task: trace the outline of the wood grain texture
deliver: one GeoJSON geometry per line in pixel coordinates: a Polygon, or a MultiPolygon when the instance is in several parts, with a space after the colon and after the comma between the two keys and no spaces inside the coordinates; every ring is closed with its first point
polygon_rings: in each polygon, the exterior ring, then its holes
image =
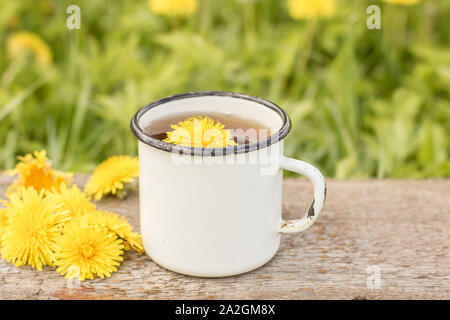
{"type": "MultiPolygon", "coordinates": [[[[80,284],[67,281],[48,266],[42,273],[29,267],[17,268],[0,259],[0,299],[272,299],[450,299],[450,180],[392,180],[342,181],[329,179],[327,200],[323,211],[315,224],[305,232],[298,234],[283,235],[280,250],[269,263],[255,271],[235,277],[207,279],[184,276],[166,270],[152,262],[146,255],[128,252],[119,270],[110,279],[87,281],[80,284]],[[367,283],[371,265],[380,270],[381,288],[369,290],[367,283]]],[[[300,216],[306,209],[312,194],[312,187],[305,179],[286,179],[284,183],[284,218],[294,218],[300,216]]],[[[98,203],[99,207],[125,215],[134,226],[139,227],[137,193],[131,193],[125,201],[107,199],[98,203]]],[[[9,177],[0,175],[0,196],[4,198],[4,191],[11,181],[9,177]]],[[[77,176],[76,181],[81,185],[85,180],[85,176],[77,176]]]]}

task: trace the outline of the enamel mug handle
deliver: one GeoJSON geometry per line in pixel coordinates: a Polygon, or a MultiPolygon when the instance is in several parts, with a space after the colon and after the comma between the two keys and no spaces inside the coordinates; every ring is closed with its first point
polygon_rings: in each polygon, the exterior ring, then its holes
{"type": "Polygon", "coordinates": [[[280,231],[282,233],[291,233],[303,231],[312,225],[317,218],[324,204],[326,196],[326,184],[323,175],[313,166],[305,162],[298,160],[281,156],[280,163],[280,168],[301,174],[307,177],[313,185],[314,189],[314,197],[312,203],[303,218],[295,220],[281,220],[280,231]]]}

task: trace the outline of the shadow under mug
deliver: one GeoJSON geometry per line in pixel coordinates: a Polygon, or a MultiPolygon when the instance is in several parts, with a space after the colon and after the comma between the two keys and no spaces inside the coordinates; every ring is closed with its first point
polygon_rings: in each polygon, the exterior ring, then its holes
{"type": "Polygon", "coordinates": [[[140,224],[145,251],[156,263],[170,270],[184,274],[203,277],[218,277],[236,275],[258,268],[270,260],[278,250],[281,233],[301,232],[311,226],[320,213],[326,197],[326,185],[322,174],[310,164],[282,156],[284,139],[290,131],[291,123],[286,113],[278,106],[264,99],[247,95],[228,92],[205,91],[181,94],[162,99],[145,106],[136,113],[131,122],[131,130],[138,139],[140,171],[139,184],[140,224]],[[171,144],[151,137],[142,130],[154,122],[180,113],[198,115],[216,113],[231,114],[244,119],[250,119],[270,128],[271,134],[268,139],[254,143],[223,148],[194,148],[171,144]],[[297,220],[282,220],[282,173],[283,169],[303,174],[310,180],[314,188],[314,198],[305,215],[297,220]]]}

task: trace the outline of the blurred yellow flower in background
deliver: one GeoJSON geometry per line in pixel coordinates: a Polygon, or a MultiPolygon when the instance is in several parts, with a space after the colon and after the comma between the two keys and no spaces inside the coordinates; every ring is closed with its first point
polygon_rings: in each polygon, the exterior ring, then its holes
{"type": "Polygon", "coordinates": [[[197,10],[198,4],[198,0],[149,0],[149,6],[152,11],[157,14],[174,17],[178,17],[189,16],[193,14],[197,10]]]}
{"type": "Polygon", "coordinates": [[[107,159],[97,166],[85,187],[85,192],[96,200],[100,200],[104,196],[110,194],[116,195],[118,198],[122,198],[126,195],[125,184],[131,184],[139,174],[139,165],[138,158],[123,155],[121,156],[114,156],[107,159]]]}
{"type": "Polygon", "coordinates": [[[64,226],[64,233],[57,240],[55,248],[55,259],[56,271],[68,278],[77,278],[82,281],[88,279],[92,279],[96,276],[101,278],[110,277],[112,272],[115,272],[123,259],[123,250],[124,246],[122,240],[117,238],[117,236],[102,229],[93,227],[87,224],[87,216],[77,216],[64,226]]]}
{"type": "Polygon", "coordinates": [[[385,2],[392,4],[396,4],[409,6],[410,5],[414,5],[420,2],[422,0],[382,0],[385,2]]]}
{"type": "Polygon", "coordinates": [[[231,132],[225,129],[225,126],[220,122],[207,117],[198,116],[194,116],[179,122],[175,125],[171,125],[172,131],[166,133],[168,137],[162,141],[190,147],[200,147],[219,148],[232,145],[236,145],[236,143],[232,138],[231,132]]]}
{"type": "Polygon", "coordinates": [[[53,200],[43,196],[44,192],[38,193],[34,188],[22,188],[20,192],[9,197],[9,201],[4,201],[6,213],[9,220],[3,232],[1,252],[2,258],[17,266],[29,265],[40,270],[46,265],[53,266],[53,253],[55,249],[55,239],[60,236],[63,223],[66,221],[65,215],[56,213],[56,205],[53,200]]]}
{"type": "Polygon", "coordinates": [[[140,234],[133,232],[133,228],[130,224],[124,217],[114,213],[105,211],[100,211],[96,210],[89,213],[88,218],[88,224],[96,226],[102,228],[107,231],[115,234],[124,241],[125,250],[129,250],[132,248],[138,252],[143,253],[144,251],[140,234]]]}
{"type": "Polygon", "coordinates": [[[21,57],[27,54],[31,54],[36,61],[45,65],[50,64],[53,59],[52,53],[48,45],[36,34],[26,31],[19,31],[21,32],[16,32],[10,35],[7,40],[6,47],[7,52],[10,58],[13,59],[21,57]]]}
{"type": "Polygon", "coordinates": [[[333,16],[336,10],[336,0],[288,0],[288,9],[290,16],[294,19],[312,19],[333,16]]]}
{"type": "Polygon", "coordinates": [[[6,171],[6,173],[13,176],[18,174],[18,180],[13,183],[8,189],[8,195],[23,187],[32,187],[39,193],[43,190],[51,191],[54,187],[57,191],[62,184],[71,184],[72,177],[72,173],[63,173],[53,169],[47,160],[47,155],[45,150],[40,151],[36,151],[32,154],[28,154],[22,157],[18,157],[19,162],[13,170],[6,171]]]}
{"type": "Polygon", "coordinates": [[[74,217],[78,215],[83,215],[95,209],[95,205],[90,202],[90,198],[82,191],[78,187],[74,185],[70,188],[65,185],[61,185],[61,187],[57,190],[53,188],[52,192],[49,192],[47,196],[53,200],[58,206],[57,212],[64,212],[70,216],[70,217],[74,217]]]}

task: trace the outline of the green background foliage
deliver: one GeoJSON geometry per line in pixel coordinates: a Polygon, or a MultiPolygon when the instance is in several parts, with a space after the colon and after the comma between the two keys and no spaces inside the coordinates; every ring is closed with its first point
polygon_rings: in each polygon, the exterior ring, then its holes
{"type": "Polygon", "coordinates": [[[17,0],[0,2],[0,169],[11,168],[16,162],[15,156],[46,148],[56,168],[86,173],[108,156],[119,154],[137,154],[137,143],[129,128],[129,121],[137,109],[154,100],[170,95],[189,91],[218,90],[241,92],[263,97],[276,103],[288,111],[294,127],[286,141],[285,154],[316,164],[329,177],[347,178],[376,177],[401,177],[416,178],[449,176],[450,88],[450,1],[426,1],[411,7],[390,5],[379,1],[340,1],[336,15],[330,19],[297,21],[290,19],[285,0],[230,0],[224,1],[202,0],[196,14],[188,18],[177,19],[158,16],[150,12],[146,0],[86,1],[17,0]],[[14,31],[31,30],[49,44],[55,58],[52,66],[41,66],[31,59],[11,60],[5,53],[6,38],[14,31]],[[369,30],[366,26],[367,6],[375,3],[381,7],[382,30],[369,30]],[[69,30],[66,26],[66,7],[75,3],[81,8],[81,30],[69,30]]]}

